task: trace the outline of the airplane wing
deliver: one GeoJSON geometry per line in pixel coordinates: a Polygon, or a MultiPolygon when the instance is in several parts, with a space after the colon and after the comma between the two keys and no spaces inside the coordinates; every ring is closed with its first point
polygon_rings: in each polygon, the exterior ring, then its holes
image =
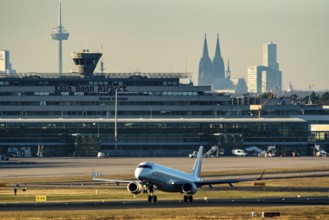
{"type": "Polygon", "coordinates": [[[212,186],[210,185],[223,184],[228,184],[232,187],[234,186],[231,184],[236,183],[250,181],[257,181],[262,179],[265,172],[265,170],[264,170],[261,175],[260,177],[256,178],[247,178],[233,179],[229,179],[211,180],[204,180],[196,182],[194,182],[196,185],[200,186],[207,185],[212,186]]]}
{"type": "Polygon", "coordinates": [[[92,178],[92,180],[97,181],[101,181],[105,182],[114,183],[118,185],[121,183],[127,183],[136,182],[136,180],[116,180],[110,179],[96,178],[92,178]]]}
{"type": "Polygon", "coordinates": [[[92,180],[97,181],[112,183],[114,183],[118,185],[122,183],[127,183],[127,184],[132,182],[136,182],[136,180],[121,180],[109,179],[99,178],[97,177],[101,175],[102,174],[95,172],[93,169],[92,176],[92,180]]]}

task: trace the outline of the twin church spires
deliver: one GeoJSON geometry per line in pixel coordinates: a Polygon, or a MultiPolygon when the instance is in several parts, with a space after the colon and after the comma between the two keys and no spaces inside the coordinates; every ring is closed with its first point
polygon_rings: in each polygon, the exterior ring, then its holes
{"type": "Polygon", "coordinates": [[[203,54],[200,61],[199,66],[199,85],[210,85],[215,89],[222,86],[219,86],[225,84],[226,81],[224,64],[223,59],[221,55],[221,53],[219,41],[219,35],[217,35],[217,41],[216,46],[215,55],[212,61],[211,60],[209,56],[206,35],[205,35],[203,51],[203,54]]]}

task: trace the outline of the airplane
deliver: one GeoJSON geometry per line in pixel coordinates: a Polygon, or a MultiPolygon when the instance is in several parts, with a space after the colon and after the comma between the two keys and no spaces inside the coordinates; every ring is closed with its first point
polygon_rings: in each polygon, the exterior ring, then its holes
{"type": "Polygon", "coordinates": [[[148,202],[157,202],[157,196],[153,194],[157,190],[174,193],[176,192],[180,193],[184,193],[184,202],[193,202],[193,195],[197,192],[198,188],[200,188],[205,185],[208,185],[212,190],[214,184],[228,184],[233,188],[233,183],[237,183],[246,181],[250,181],[261,180],[264,174],[265,169],[259,178],[230,179],[212,180],[205,180],[200,177],[201,171],[202,160],[203,150],[203,146],[200,146],[194,165],[193,169],[191,173],[187,173],[182,171],[163,166],[155,163],[149,162],[143,162],[139,164],[135,170],[135,176],[136,180],[116,180],[96,178],[94,171],[92,180],[97,181],[102,181],[114,183],[118,185],[121,183],[127,183],[127,190],[131,193],[135,195],[142,193],[148,194],[148,202]]]}

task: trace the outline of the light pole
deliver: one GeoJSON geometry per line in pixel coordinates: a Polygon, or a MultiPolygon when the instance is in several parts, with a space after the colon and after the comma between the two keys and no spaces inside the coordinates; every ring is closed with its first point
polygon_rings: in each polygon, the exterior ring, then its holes
{"type": "Polygon", "coordinates": [[[115,125],[114,130],[115,146],[115,150],[117,150],[117,87],[115,90],[115,125]]]}
{"type": "Polygon", "coordinates": [[[215,117],[218,118],[218,108],[220,105],[221,104],[216,104],[216,108],[215,117]]]}

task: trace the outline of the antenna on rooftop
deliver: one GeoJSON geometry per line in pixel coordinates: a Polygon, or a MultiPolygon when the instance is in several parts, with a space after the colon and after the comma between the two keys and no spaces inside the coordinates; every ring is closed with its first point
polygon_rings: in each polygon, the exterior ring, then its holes
{"type": "Polygon", "coordinates": [[[309,103],[307,104],[312,104],[312,97],[311,99],[312,93],[312,88],[315,86],[313,84],[309,84],[309,87],[308,85],[310,92],[309,99],[309,103]]]}
{"type": "Polygon", "coordinates": [[[292,82],[289,83],[289,87],[290,93],[294,94],[292,93],[294,93],[294,89],[292,83],[292,82]]]}
{"type": "MultiPolygon", "coordinates": [[[[104,73],[105,68],[104,70],[103,56],[102,56],[101,60],[100,65],[101,74],[103,75],[104,73]]],[[[103,54],[103,44],[101,47],[101,53],[103,54]]]]}

